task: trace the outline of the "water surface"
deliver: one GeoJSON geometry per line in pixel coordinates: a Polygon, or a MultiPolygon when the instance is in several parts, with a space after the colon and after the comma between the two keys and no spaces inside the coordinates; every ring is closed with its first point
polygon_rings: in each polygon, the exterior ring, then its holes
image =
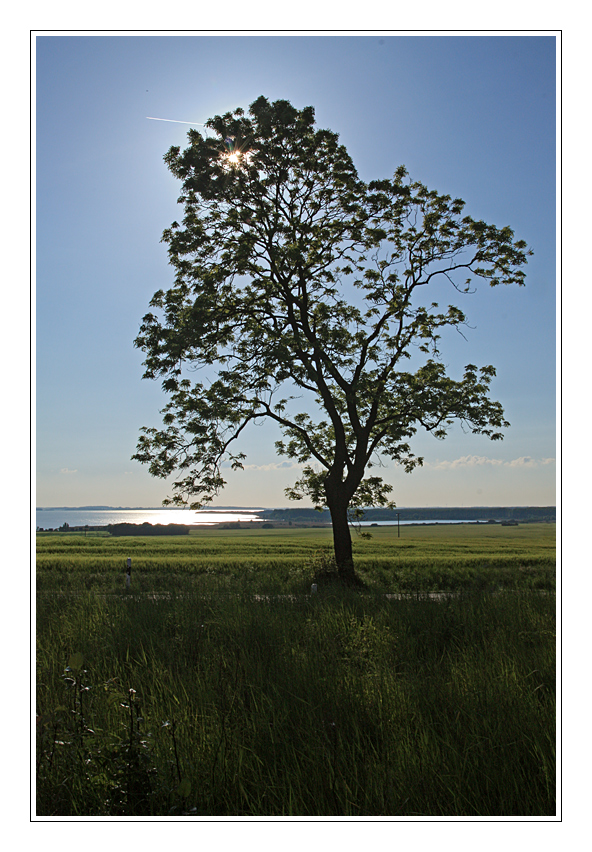
{"type": "Polygon", "coordinates": [[[153,524],[178,524],[207,526],[218,523],[242,521],[261,520],[256,510],[235,511],[231,510],[209,510],[195,511],[184,509],[108,509],[102,510],[80,509],[36,509],[36,526],[45,529],[56,529],[66,523],[71,527],[78,526],[104,526],[123,523],[141,524],[147,522],[153,524]]]}

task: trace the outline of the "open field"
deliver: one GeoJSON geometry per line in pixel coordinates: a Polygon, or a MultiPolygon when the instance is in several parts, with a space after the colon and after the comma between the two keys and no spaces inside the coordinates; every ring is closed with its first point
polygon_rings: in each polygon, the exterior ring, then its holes
{"type": "Polygon", "coordinates": [[[329,530],[201,530],[187,537],[156,539],[88,537],[73,534],[38,536],[36,812],[40,815],[151,816],[550,816],[555,814],[555,644],[554,527],[540,524],[511,528],[472,526],[412,528],[377,528],[370,541],[356,540],[357,567],[367,583],[362,594],[325,584],[312,596],[309,584],[331,539],[329,530]],[[416,595],[393,600],[383,592],[427,590],[452,588],[456,594],[435,600],[416,595]],[[132,557],[132,593],[126,593],[123,578],[126,558],[132,557]]]}
{"type": "MultiPolygon", "coordinates": [[[[200,590],[222,586],[232,589],[251,588],[256,592],[302,593],[308,591],[320,558],[331,551],[331,529],[246,529],[218,530],[205,528],[193,530],[189,536],[165,537],[131,537],[85,536],[81,534],[38,534],[37,539],[37,591],[92,589],[114,592],[122,588],[126,557],[132,558],[132,583],[135,591],[200,590]]],[[[479,584],[500,588],[535,588],[551,590],[555,588],[555,524],[531,524],[515,527],[481,524],[402,527],[399,539],[396,526],[371,528],[372,539],[366,540],[354,535],[354,555],[357,571],[370,589],[393,592],[454,590],[479,584]]]]}

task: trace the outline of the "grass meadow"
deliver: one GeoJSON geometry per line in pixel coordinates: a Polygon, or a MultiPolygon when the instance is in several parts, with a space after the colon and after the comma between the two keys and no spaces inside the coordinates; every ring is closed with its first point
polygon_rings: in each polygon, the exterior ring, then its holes
{"type": "Polygon", "coordinates": [[[530,525],[516,527],[473,525],[401,528],[374,528],[372,540],[355,540],[357,571],[366,583],[363,591],[340,590],[327,575],[329,529],[199,530],[187,537],[117,538],[71,534],[39,534],[36,601],[37,657],[36,791],[38,816],[128,816],[157,817],[294,816],[390,817],[551,816],[555,814],[555,594],[554,525],[530,525]],[[125,559],[132,557],[132,588],[124,587],[125,559]],[[311,581],[318,581],[318,593],[310,594],[311,581]]]}
{"type": "MultiPolygon", "coordinates": [[[[280,528],[263,530],[246,526],[242,529],[196,529],[189,536],[163,537],[111,537],[105,534],[47,533],[37,535],[37,591],[121,591],[126,558],[132,558],[133,589],[137,592],[207,590],[219,586],[238,591],[308,593],[315,570],[332,551],[332,534],[329,528],[280,528]]],[[[384,592],[417,592],[457,590],[479,584],[495,588],[555,589],[555,524],[527,524],[516,527],[482,524],[461,524],[457,525],[402,526],[398,537],[396,527],[372,527],[370,540],[354,535],[354,555],[357,571],[369,589],[384,592]]]]}

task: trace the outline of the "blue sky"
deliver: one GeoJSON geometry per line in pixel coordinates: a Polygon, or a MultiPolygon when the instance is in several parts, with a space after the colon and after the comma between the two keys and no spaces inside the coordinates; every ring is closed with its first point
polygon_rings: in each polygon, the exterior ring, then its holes
{"type": "MultiPolygon", "coordinates": [[[[187,125],[146,120],[150,116],[200,122],[215,114],[249,104],[259,96],[289,99],[297,108],[314,105],[318,124],[338,132],[364,181],[389,176],[403,163],[413,178],[466,201],[468,213],[502,227],[507,224],[533,248],[525,288],[484,289],[459,301],[472,327],[466,341],[456,335],[445,341],[443,354],[453,373],[467,363],[496,365],[493,396],[502,402],[511,425],[502,444],[453,429],[445,443],[419,434],[413,446],[425,459],[424,467],[409,475],[391,465],[383,471],[399,506],[446,505],[547,505],[555,502],[555,189],[555,38],[543,35],[335,36],[73,36],[39,36],[36,40],[36,380],[37,505],[158,505],[168,492],[166,483],[152,479],[142,466],[130,460],[141,425],[160,425],[159,410],[166,402],[158,383],[142,381],[142,355],[132,344],[153,292],[173,282],[160,234],[178,215],[179,186],[161,159],[171,145],[185,145],[187,125]]],[[[246,471],[231,475],[218,505],[288,505],[283,491],[299,474],[273,452],[274,428],[261,425],[245,434],[246,471]]]]}

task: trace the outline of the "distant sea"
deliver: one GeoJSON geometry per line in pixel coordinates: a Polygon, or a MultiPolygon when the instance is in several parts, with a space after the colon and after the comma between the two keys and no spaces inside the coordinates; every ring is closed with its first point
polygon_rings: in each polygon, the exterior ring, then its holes
{"type": "Polygon", "coordinates": [[[141,524],[147,522],[151,524],[161,524],[210,525],[218,523],[242,521],[261,520],[257,509],[192,511],[184,509],[160,509],[148,508],[129,509],[109,508],[99,509],[83,508],[36,508],[36,526],[45,529],[56,529],[66,523],[70,526],[104,526],[121,523],[141,524]]]}
{"type": "MultiPolygon", "coordinates": [[[[207,526],[219,523],[260,521],[264,519],[264,509],[253,508],[249,509],[237,509],[231,508],[194,511],[183,509],[129,508],[68,508],[36,508],[36,526],[45,530],[57,529],[67,523],[70,527],[87,526],[104,526],[121,523],[141,524],[146,522],[152,524],[178,524],[207,526]]],[[[423,523],[458,523],[458,520],[430,520],[423,520],[423,523]]],[[[380,525],[396,525],[396,520],[374,522],[380,525]]],[[[401,521],[401,525],[412,523],[421,523],[422,521],[401,521]]],[[[370,521],[362,522],[363,527],[369,525],[370,521]]]]}

